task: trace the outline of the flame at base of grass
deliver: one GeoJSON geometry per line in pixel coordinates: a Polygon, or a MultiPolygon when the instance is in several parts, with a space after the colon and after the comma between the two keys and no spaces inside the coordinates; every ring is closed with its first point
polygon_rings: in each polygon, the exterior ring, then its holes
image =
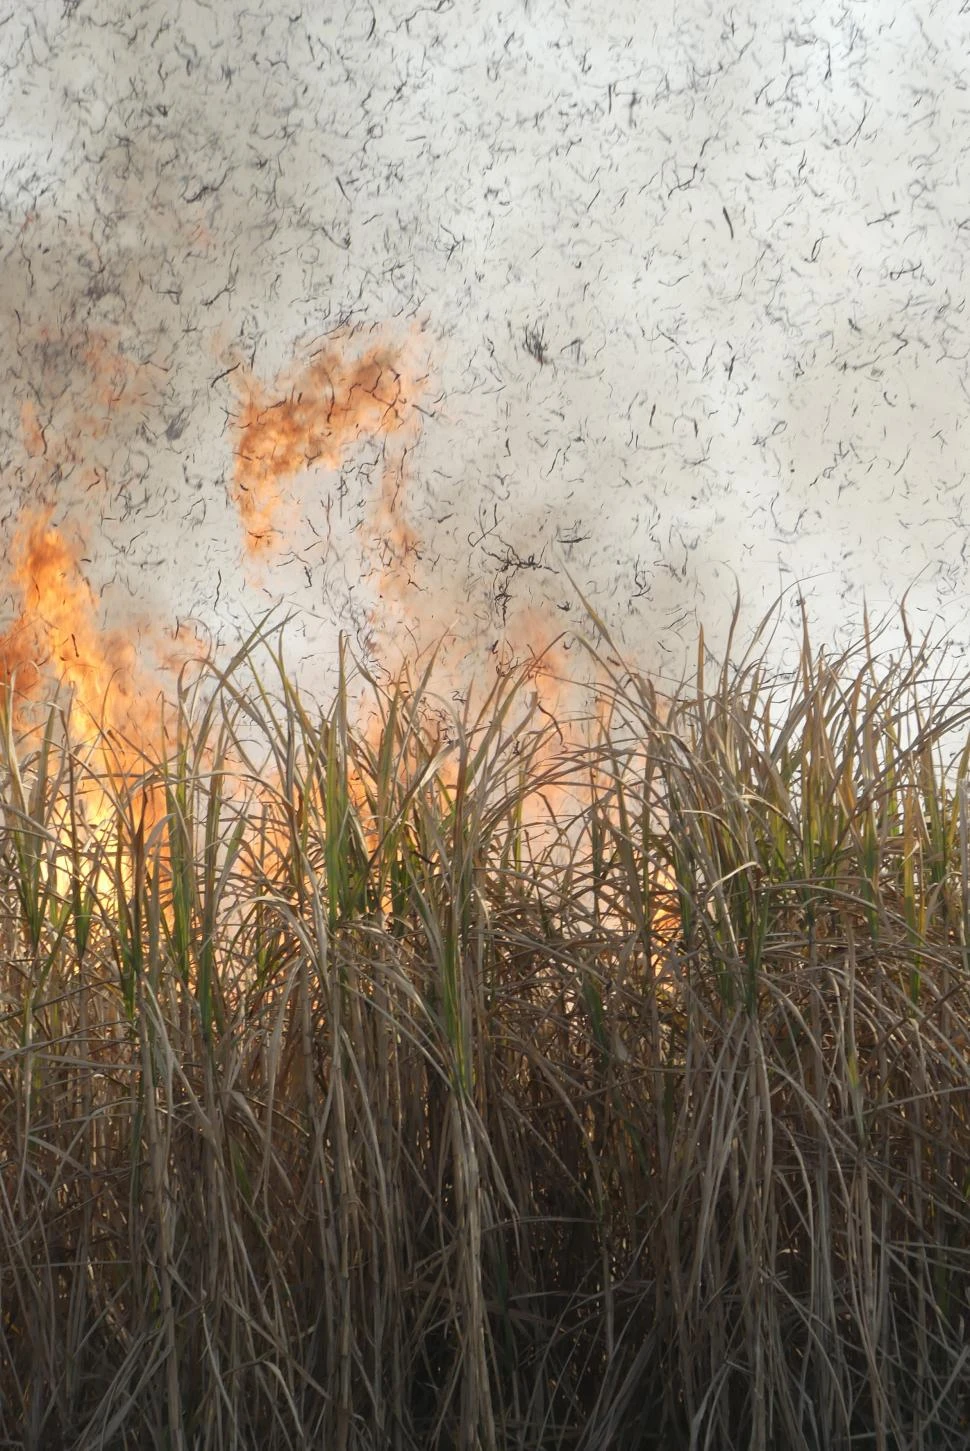
{"type": "MultiPolygon", "coordinates": [[[[135,640],[118,629],[103,629],[99,622],[99,601],[80,569],[79,552],[52,523],[49,512],[40,512],[25,521],[13,543],[11,581],[21,600],[20,614],[0,638],[0,683],[6,695],[6,723],[9,755],[15,730],[42,757],[54,750],[58,716],[62,722],[77,790],[71,792],[72,821],[62,821],[58,829],[74,835],[81,826],[90,836],[115,835],[120,801],[137,814],[142,835],[165,813],[164,795],[146,779],[146,766],[160,758],[166,746],[161,677],[142,663],[135,640]]],[[[201,653],[200,641],[182,627],[175,642],[152,653],[168,670],[201,653]]],[[[103,849],[111,852],[117,843],[106,838],[103,849]]],[[[15,803],[22,815],[27,807],[26,799],[15,803]]]]}
{"type": "MultiPolygon", "coordinates": [[[[82,738],[129,722],[136,699],[136,657],[133,643],[118,631],[103,632],[96,623],[98,601],[80,571],[77,552],[51,524],[46,512],[25,523],[12,548],[12,581],[23,601],[19,618],[0,638],[0,676],[23,702],[37,699],[47,681],[53,679],[71,692],[70,717],[74,733],[82,738]]],[[[137,713],[144,714],[146,707],[139,703],[137,713]]]]}
{"type": "MultiPolygon", "coordinates": [[[[447,851],[466,850],[477,858],[476,833],[507,835],[506,856],[517,873],[543,872],[545,860],[568,860],[588,831],[591,805],[607,801],[596,776],[595,720],[581,713],[579,687],[569,678],[569,655],[561,639],[542,645],[539,619],[521,620],[515,657],[492,659],[492,685],[467,692],[459,714],[438,687],[451,676],[446,660],[432,657],[421,679],[379,688],[380,714],[362,725],[354,717],[343,676],[334,711],[312,723],[290,682],[281,676],[286,706],[307,736],[308,775],[296,781],[289,754],[247,766],[239,742],[221,756],[225,800],[245,797],[255,781],[268,794],[262,834],[266,859],[298,888],[300,870],[293,847],[326,884],[333,920],[374,910],[391,919],[428,865],[444,848],[443,829],[453,837],[447,851]],[[494,789],[503,805],[498,817],[486,798],[494,789]],[[414,821],[428,823],[424,838],[414,821]]],[[[190,814],[180,802],[172,770],[173,743],[166,728],[161,675],[141,662],[134,640],[100,625],[98,598],[81,572],[78,551],[53,525],[47,513],[26,521],[13,545],[13,580],[22,600],[19,616],[0,639],[0,676],[16,719],[40,754],[54,746],[47,700],[63,691],[61,715],[77,787],[71,794],[71,819],[49,824],[73,843],[79,828],[117,858],[112,890],[132,888],[142,853],[154,831],[155,861],[173,914],[173,860],[192,852],[190,814]],[[125,839],[128,864],[119,874],[118,842],[125,839]]],[[[194,653],[183,640],[170,650],[167,669],[194,653]]],[[[98,867],[88,879],[93,891],[105,890],[109,879],[98,867]]],[[[196,749],[198,771],[212,768],[196,749]]],[[[58,872],[55,886],[62,894],[69,885],[58,872]]],[[[437,891],[435,869],[423,886],[437,891]]],[[[15,811],[28,815],[22,792],[15,811]]]]}

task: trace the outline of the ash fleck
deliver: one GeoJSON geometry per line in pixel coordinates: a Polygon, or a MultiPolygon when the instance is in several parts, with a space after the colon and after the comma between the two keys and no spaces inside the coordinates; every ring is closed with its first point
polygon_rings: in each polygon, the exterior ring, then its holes
{"type": "Polygon", "coordinates": [[[171,442],[178,440],[184,432],[187,424],[188,418],[187,410],[182,409],[177,415],[170,420],[165,430],[166,438],[171,442]]]}
{"type": "Polygon", "coordinates": [[[539,324],[530,324],[525,327],[523,340],[525,349],[541,367],[548,361],[548,356],[543,326],[539,324]]]}

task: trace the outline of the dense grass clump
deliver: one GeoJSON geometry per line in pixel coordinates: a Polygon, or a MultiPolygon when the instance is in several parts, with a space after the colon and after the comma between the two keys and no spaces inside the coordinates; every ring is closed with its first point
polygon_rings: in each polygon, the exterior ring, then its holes
{"type": "Polygon", "coordinates": [[[111,737],[84,747],[58,710],[29,731],[6,700],[0,768],[0,1445],[34,1451],[682,1451],[925,1451],[966,1446],[970,1428],[970,833],[965,756],[948,764],[943,746],[968,735],[969,683],[940,679],[939,657],[918,643],[884,661],[865,643],[830,661],[806,644],[791,680],[772,680],[752,657],[663,701],[603,645],[601,707],[584,737],[534,708],[534,671],[502,678],[474,712],[442,714],[425,678],[369,688],[370,722],[354,728],[344,676],[328,714],[301,700],[268,639],[178,696],[161,747],[139,751],[111,737]]]}

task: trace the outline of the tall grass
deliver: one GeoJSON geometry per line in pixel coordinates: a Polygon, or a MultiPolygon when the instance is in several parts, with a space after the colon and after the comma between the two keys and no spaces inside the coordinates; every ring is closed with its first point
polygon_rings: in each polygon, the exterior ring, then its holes
{"type": "Polygon", "coordinates": [[[346,1451],[681,1451],[914,1451],[965,1446],[970,1432],[970,878],[966,756],[948,766],[943,745],[968,731],[970,691],[924,643],[881,661],[867,627],[862,645],[830,660],[807,639],[791,681],[771,680],[756,651],[664,702],[603,643],[604,705],[587,741],[565,740],[532,702],[531,672],[500,678],[475,712],[443,713],[427,674],[388,685],[343,672],[329,713],[300,698],[273,637],[250,641],[230,667],[180,691],[159,749],[81,748],[58,709],[25,733],[7,700],[3,721],[0,886],[0,1445],[32,1451],[265,1451],[317,1447],[346,1451]],[[350,702],[363,682],[373,721],[356,727],[350,702]]]}

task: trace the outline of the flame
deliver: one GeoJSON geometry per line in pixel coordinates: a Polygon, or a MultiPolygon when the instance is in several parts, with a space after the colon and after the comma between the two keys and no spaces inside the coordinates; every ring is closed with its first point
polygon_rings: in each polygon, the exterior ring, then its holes
{"type": "Polygon", "coordinates": [[[125,724],[135,704],[136,655],[132,642],[118,631],[103,633],[96,624],[98,601],[79,569],[78,552],[51,523],[49,511],[43,511],[24,522],[12,547],[12,583],[22,596],[23,606],[18,620],[0,637],[0,678],[13,684],[18,695],[35,699],[47,671],[71,691],[70,721],[82,740],[90,740],[98,727],[125,724]]]}
{"type": "Polygon", "coordinates": [[[236,424],[237,438],[234,497],[246,534],[246,549],[251,556],[274,552],[293,525],[295,509],[283,490],[285,482],[313,469],[337,469],[352,446],[363,436],[389,435],[403,426],[420,385],[416,380],[406,380],[401,357],[388,346],[375,346],[357,358],[344,356],[334,342],[288,381],[282,376],[268,390],[250,378],[243,378],[244,401],[236,424]]]}
{"type": "MultiPolygon", "coordinates": [[[[543,780],[523,804],[522,825],[534,850],[563,848],[590,803],[593,779],[579,780],[572,768],[590,742],[588,733],[591,678],[579,678],[569,642],[550,606],[506,607],[498,634],[491,640],[478,621],[443,629],[441,611],[450,593],[441,581],[424,577],[421,534],[410,513],[409,475],[419,431],[419,410],[412,406],[424,379],[416,380],[401,354],[384,345],[355,358],[342,354],[335,343],[287,384],[281,379],[268,391],[248,382],[248,396],[237,423],[235,498],[246,531],[249,556],[268,556],[284,542],[295,524],[294,500],[285,496],[285,482],[314,468],[337,468],[357,439],[384,435],[379,485],[367,517],[363,549],[377,583],[377,600],[370,617],[370,647],[389,678],[420,675],[420,660],[434,650],[433,693],[466,701],[473,718],[484,680],[521,671],[529,685],[523,696],[523,713],[531,707],[532,723],[550,727],[530,752],[530,770],[543,780]]],[[[369,851],[377,845],[376,825],[370,818],[362,784],[350,770],[347,783],[369,851]]],[[[667,894],[662,890],[652,916],[656,937],[666,944],[676,930],[676,915],[666,910],[667,894]]],[[[363,739],[376,753],[381,722],[363,716],[357,723],[363,739]]],[[[436,772],[445,791],[456,788],[456,764],[446,755],[436,772]]]]}
{"type": "MultiPolygon", "coordinates": [[[[97,780],[130,783],[138,773],[147,753],[161,744],[164,735],[160,683],[140,659],[133,637],[117,629],[106,630],[99,625],[99,601],[80,569],[79,552],[51,522],[50,511],[39,511],[25,519],[12,545],[12,584],[23,600],[19,616],[0,637],[0,682],[9,687],[21,718],[28,714],[30,706],[40,704],[47,688],[52,685],[66,693],[71,744],[81,755],[94,760],[97,780]]],[[[159,657],[169,669],[200,653],[201,641],[185,626],[159,657]]],[[[96,827],[113,815],[106,793],[91,782],[84,798],[89,826],[96,827]]],[[[147,822],[156,819],[161,807],[148,792],[144,802],[147,822]]]]}
{"type": "MultiPolygon", "coordinates": [[[[421,534],[410,510],[410,479],[423,411],[416,405],[426,383],[407,348],[385,342],[354,353],[345,337],[265,386],[239,368],[241,402],[236,424],[233,496],[245,534],[247,556],[269,563],[298,523],[295,495],[287,494],[288,483],[314,470],[336,470],[361,440],[379,441],[379,474],[363,531],[364,568],[376,582],[377,600],[370,619],[375,653],[392,677],[405,668],[417,679],[423,654],[435,648],[435,668],[429,694],[466,702],[470,722],[491,680],[516,673],[525,677],[521,712],[531,711],[529,730],[549,727],[523,756],[536,788],[523,804],[522,823],[535,850],[566,848],[591,798],[593,770],[584,783],[573,768],[588,745],[590,679],[577,679],[576,658],[552,605],[503,603],[500,627],[488,633],[439,578],[427,578],[421,534]],[[441,617],[450,595],[458,626],[441,617]]],[[[21,600],[19,616],[0,637],[0,681],[11,685],[20,704],[40,703],[48,681],[65,691],[72,742],[92,752],[103,779],[133,778],[164,742],[161,670],[173,670],[199,649],[184,630],[165,653],[150,635],[139,644],[131,631],[103,627],[100,602],[81,570],[80,548],[52,524],[50,509],[25,514],[11,549],[11,583],[21,600]]],[[[66,462],[78,467],[77,438],[97,439],[111,433],[126,410],[141,410],[156,380],[105,337],[90,335],[84,347],[62,344],[73,364],[82,358],[86,377],[84,428],[68,430],[63,407],[47,414],[29,399],[21,407],[22,447],[27,459],[56,479],[66,462]]],[[[380,839],[363,780],[348,762],[347,787],[368,851],[376,850],[380,839]]],[[[679,924],[675,910],[667,910],[670,883],[658,879],[653,918],[657,938],[670,943],[679,924]]],[[[456,762],[444,751],[435,769],[442,790],[456,790],[456,762]]],[[[106,799],[92,800],[88,824],[100,823],[112,814],[106,799]]],[[[375,722],[360,722],[363,740],[376,754],[375,722]]],[[[164,801],[147,799],[152,822],[164,812],[164,801]]],[[[288,834],[281,823],[278,849],[284,859],[288,834]]],[[[404,774],[420,763],[400,763],[404,774]]]]}

